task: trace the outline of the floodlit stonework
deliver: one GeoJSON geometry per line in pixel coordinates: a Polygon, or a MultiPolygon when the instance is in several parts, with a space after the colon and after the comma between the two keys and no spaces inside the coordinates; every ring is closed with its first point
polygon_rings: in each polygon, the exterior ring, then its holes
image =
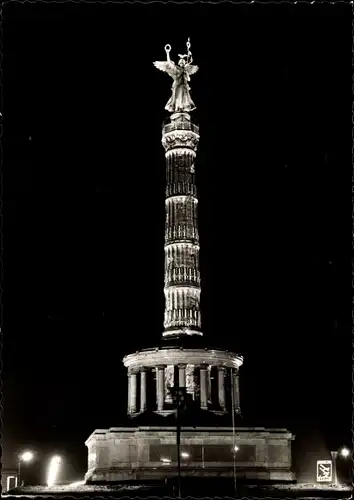
{"type": "Polygon", "coordinates": [[[200,407],[217,412],[226,412],[226,392],[231,389],[231,377],[233,377],[233,387],[236,412],[240,410],[238,371],[243,362],[243,358],[227,351],[211,349],[201,349],[175,348],[166,346],[166,348],[145,349],[129,355],[124,358],[124,364],[128,369],[128,413],[132,415],[143,412],[147,409],[146,402],[149,387],[156,393],[156,405],[152,404],[149,409],[162,414],[166,411],[175,411],[169,388],[177,384],[181,387],[186,387],[187,393],[191,395],[194,401],[199,401],[200,407]],[[214,385],[218,390],[213,391],[214,385]]]}
{"type": "Polygon", "coordinates": [[[171,123],[164,124],[162,142],[166,152],[166,190],[165,257],[165,307],[163,336],[173,337],[187,335],[202,335],[201,328],[200,300],[199,239],[197,211],[198,204],[194,164],[199,138],[199,128],[192,123],[190,117],[187,113],[176,113],[171,116],[171,123]]]}
{"type": "MultiPolygon", "coordinates": [[[[96,430],[86,442],[89,452],[89,469],[85,478],[92,482],[134,480],[175,476],[177,467],[176,452],[176,432],[174,427],[167,428],[138,427],[140,428],[112,428],[108,430],[96,430]]],[[[292,436],[286,429],[242,428],[235,428],[238,450],[235,456],[236,473],[238,478],[247,478],[248,480],[285,481],[294,480],[290,471],[291,461],[290,451],[292,436]]],[[[233,431],[229,428],[190,428],[182,428],[181,451],[181,475],[232,477],[234,472],[233,431]]]]}
{"type": "MultiPolygon", "coordinates": [[[[173,95],[167,106],[173,113],[163,126],[162,139],[166,159],[165,224],[165,262],[164,293],[165,297],[164,328],[160,345],[129,354],[122,360],[127,370],[128,392],[127,410],[128,422],[126,427],[96,430],[86,442],[88,449],[88,463],[87,482],[111,482],[129,479],[163,478],[177,474],[177,403],[172,394],[184,393],[183,408],[178,411],[178,427],[180,431],[181,475],[202,476],[237,476],[251,480],[293,481],[291,469],[291,443],[293,436],[285,429],[269,429],[254,427],[240,427],[241,411],[239,376],[243,360],[241,355],[221,349],[208,347],[203,341],[200,305],[201,281],[199,262],[198,202],[195,172],[196,155],[199,139],[199,127],[192,123],[190,114],[185,110],[194,106],[188,92],[188,98],[179,93],[187,89],[181,75],[189,72],[167,62],[157,62],[155,66],[174,77],[173,95]]],[[[190,44],[187,52],[191,59],[190,44]]]]}

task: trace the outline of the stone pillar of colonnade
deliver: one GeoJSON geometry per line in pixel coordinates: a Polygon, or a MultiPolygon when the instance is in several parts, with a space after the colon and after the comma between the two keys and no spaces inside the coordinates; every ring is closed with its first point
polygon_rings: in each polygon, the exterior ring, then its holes
{"type": "Polygon", "coordinates": [[[218,369],[218,401],[220,408],[224,411],[226,407],[225,383],[225,372],[226,370],[224,366],[219,366],[218,369]]]}
{"type": "Polygon", "coordinates": [[[127,413],[130,414],[131,412],[131,373],[129,369],[128,371],[128,386],[127,399],[128,403],[127,408],[127,413]]]}
{"type": "Polygon", "coordinates": [[[160,365],[156,367],[156,388],[157,410],[161,412],[164,408],[165,392],[165,369],[166,365],[160,365]]]}
{"type": "Polygon", "coordinates": [[[146,377],[147,373],[145,368],[141,368],[140,371],[140,412],[142,412],[146,410],[147,409],[146,405],[147,399],[147,394],[146,377]]]}
{"type": "Polygon", "coordinates": [[[208,366],[206,365],[201,365],[200,370],[200,405],[201,409],[207,409],[208,407],[208,382],[207,378],[208,372],[208,366]]]}
{"type": "Polygon", "coordinates": [[[239,380],[239,375],[238,371],[233,371],[233,379],[234,399],[234,411],[239,414],[240,412],[241,414],[240,401],[239,380]]]}
{"type": "Polygon", "coordinates": [[[179,387],[185,387],[186,385],[186,374],[185,372],[186,368],[186,364],[179,364],[178,367],[178,377],[179,387]]]}
{"type": "Polygon", "coordinates": [[[130,370],[128,373],[128,413],[136,413],[137,409],[137,377],[138,371],[136,370],[130,370]]]}

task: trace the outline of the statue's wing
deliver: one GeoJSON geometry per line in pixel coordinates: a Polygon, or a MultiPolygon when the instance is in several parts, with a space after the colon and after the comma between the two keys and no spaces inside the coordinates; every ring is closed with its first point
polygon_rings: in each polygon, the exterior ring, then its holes
{"type": "Polygon", "coordinates": [[[193,65],[190,64],[186,65],[186,68],[189,75],[193,75],[194,74],[198,71],[199,67],[197,65],[193,65]]]}
{"type": "Polygon", "coordinates": [[[167,73],[173,78],[175,78],[176,77],[178,72],[176,67],[174,63],[169,61],[157,61],[153,63],[156,68],[167,73]]]}

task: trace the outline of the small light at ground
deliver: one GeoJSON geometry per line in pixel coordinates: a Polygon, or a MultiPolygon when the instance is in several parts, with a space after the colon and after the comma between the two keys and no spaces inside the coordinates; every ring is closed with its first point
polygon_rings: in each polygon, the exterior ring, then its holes
{"type": "Polygon", "coordinates": [[[184,458],[189,458],[189,453],[185,452],[181,452],[181,457],[184,458]]]}

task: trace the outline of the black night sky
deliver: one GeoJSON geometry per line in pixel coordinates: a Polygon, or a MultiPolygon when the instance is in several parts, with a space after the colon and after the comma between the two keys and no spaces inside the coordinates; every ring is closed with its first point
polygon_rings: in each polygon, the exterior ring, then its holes
{"type": "MultiPolygon", "coordinates": [[[[172,80],[153,66],[152,61],[165,59],[164,44],[172,44],[171,58],[185,51],[186,38],[191,37],[193,60],[201,70],[191,80],[192,97],[198,108],[193,114],[201,135],[196,165],[199,204],[202,286],[202,318],[206,344],[242,353],[245,359],[241,374],[241,405],[244,415],[263,425],[282,425],[297,434],[293,453],[327,459],[328,450],[351,445],[350,214],[351,117],[351,8],[349,4],[279,5],[193,4],[71,4],[7,3],[3,10],[3,156],[4,160],[3,261],[4,467],[12,467],[17,453],[26,447],[37,450],[37,473],[47,453],[60,452],[65,458],[67,479],[81,479],[86,469],[85,439],[97,428],[118,426],[126,412],[126,373],[121,361],[124,354],[157,344],[163,331],[164,202],[165,162],[160,134],[172,80]]],[[[306,473],[305,461],[298,469],[306,473]]]]}

